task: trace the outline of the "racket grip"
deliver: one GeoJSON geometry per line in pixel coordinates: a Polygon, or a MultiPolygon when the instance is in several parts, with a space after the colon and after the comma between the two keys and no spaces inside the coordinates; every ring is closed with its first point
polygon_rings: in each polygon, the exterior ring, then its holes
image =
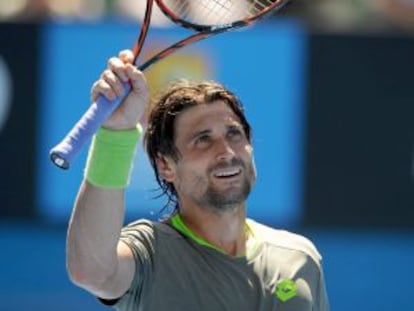
{"type": "Polygon", "coordinates": [[[100,95],[69,132],[63,139],[62,141],[50,150],[50,158],[53,163],[60,168],[64,169],[68,169],[76,156],[82,149],[83,147],[90,139],[129,93],[131,89],[131,85],[128,83],[123,83],[124,91],[125,95],[110,101],[104,96],[100,95]]]}

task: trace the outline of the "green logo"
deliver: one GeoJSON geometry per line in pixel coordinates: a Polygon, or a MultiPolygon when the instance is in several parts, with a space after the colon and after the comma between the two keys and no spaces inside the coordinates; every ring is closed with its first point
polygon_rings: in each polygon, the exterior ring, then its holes
{"type": "Polygon", "coordinates": [[[278,283],[275,291],[275,295],[283,302],[285,302],[290,299],[297,295],[297,286],[295,282],[293,280],[289,279],[285,279],[278,283]]]}

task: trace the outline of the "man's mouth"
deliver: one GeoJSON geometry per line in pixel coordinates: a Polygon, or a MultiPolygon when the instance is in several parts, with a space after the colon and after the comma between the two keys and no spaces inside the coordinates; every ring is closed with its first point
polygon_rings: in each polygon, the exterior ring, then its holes
{"type": "Polygon", "coordinates": [[[228,168],[226,169],[220,169],[213,173],[214,177],[219,178],[229,178],[237,176],[241,173],[241,168],[228,168]]]}

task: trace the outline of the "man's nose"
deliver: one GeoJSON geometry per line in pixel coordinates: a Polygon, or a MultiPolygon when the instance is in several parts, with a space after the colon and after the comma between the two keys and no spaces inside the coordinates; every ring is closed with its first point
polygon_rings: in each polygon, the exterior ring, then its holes
{"type": "Polygon", "coordinates": [[[230,160],[235,156],[235,152],[230,143],[225,139],[218,139],[215,144],[216,152],[216,159],[219,161],[226,161],[230,160]]]}

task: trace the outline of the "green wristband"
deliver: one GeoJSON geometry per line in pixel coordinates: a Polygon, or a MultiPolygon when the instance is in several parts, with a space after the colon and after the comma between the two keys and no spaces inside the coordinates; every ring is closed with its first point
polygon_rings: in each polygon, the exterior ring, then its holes
{"type": "Polygon", "coordinates": [[[98,187],[120,189],[128,186],[137,144],[142,132],[142,128],[139,123],[135,129],[120,131],[112,131],[101,127],[94,136],[89,151],[84,174],[85,179],[93,185],[98,187]]]}

